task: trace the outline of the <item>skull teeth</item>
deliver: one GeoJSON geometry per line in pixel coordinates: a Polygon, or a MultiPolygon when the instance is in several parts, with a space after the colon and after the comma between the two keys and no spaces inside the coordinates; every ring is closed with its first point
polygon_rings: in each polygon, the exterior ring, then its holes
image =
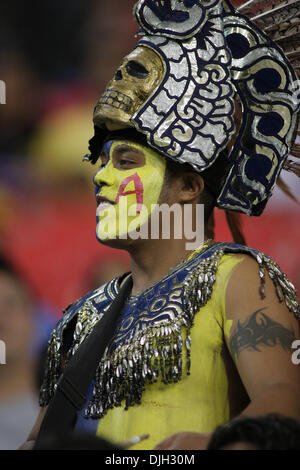
{"type": "Polygon", "coordinates": [[[129,111],[133,102],[133,100],[128,96],[120,92],[113,90],[107,90],[102,96],[99,101],[99,105],[107,105],[124,111],[127,112],[129,111]]]}

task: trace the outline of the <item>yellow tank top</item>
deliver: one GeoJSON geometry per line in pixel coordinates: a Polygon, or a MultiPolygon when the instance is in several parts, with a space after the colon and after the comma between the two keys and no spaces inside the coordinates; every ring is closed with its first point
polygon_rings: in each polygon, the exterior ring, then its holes
{"type": "MultiPolygon", "coordinates": [[[[210,432],[230,419],[230,410],[227,372],[222,353],[224,346],[224,334],[228,335],[232,322],[226,320],[225,303],[226,289],[233,269],[241,261],[242,257],[226,253],[220,260],[211,298],[203,308],[195,315],[194,324],[191,330],[192,345],[191,350],[191,374],[187,375],[183,367],[182,379],[178,383],[166,385],[160,381],[147,386],[142,396],[142,404],[133,406],[125,412],[124,406],[112,408],[99,422],[97,435],[108,439],[116,443],[124,441],[138,435],[149,434],[150,438],[136,445],[131,449],[138,450],[151,450],[160,442],[171,435],[180,432],[210,432]]],[[[187,363],[183,354],[183,364],[187,363]]]]}

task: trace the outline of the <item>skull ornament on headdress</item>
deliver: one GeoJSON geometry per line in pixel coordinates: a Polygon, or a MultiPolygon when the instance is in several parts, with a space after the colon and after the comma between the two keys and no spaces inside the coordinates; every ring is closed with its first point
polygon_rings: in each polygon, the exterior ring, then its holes
{"type": "Polygon", "coordinates": [[[131,120],[135,114],[144,104],[152,93],[160,83],[163,77],[164,72],[164,68],[162,60],[153,50],[145,47],[136,47],[129,55],[125,57],[121,64],[112,81],[109,83],[105,92],[100,99],[94,111],[94,118],[99,126],[105,123],[113,128],[117,125],[117,128],[131,126],[131,120]]]}
{"type": "Polygon", "coordinates": [[[95,108],[94,123],[98,130],[110,130],[132,127],[145,136],[149,145],[165,156],[181,163],[189,163],[198,173],[206,170],[216,162],[222,150],[231,147],[228,157],[228,164],[217,203],[218,207],[258,216],[263,210],[272,192],[293,143],[299,108],[297,93],[297,76],[281,49],[252,22],[235,11],[229,2],[220,0],[139,0],[135,7],[135,16],[141,28],[141,37],[133,51],[125,58],[95,108]],[[235,100],[237,96],[242,106],[242,118],[237,130],[235,124],[235,100]]]}

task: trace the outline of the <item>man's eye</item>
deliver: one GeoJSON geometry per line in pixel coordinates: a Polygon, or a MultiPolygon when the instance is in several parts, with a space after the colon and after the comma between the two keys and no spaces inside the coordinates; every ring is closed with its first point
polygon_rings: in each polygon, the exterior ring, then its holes
{"type": "Polygon", "coordinates": [[[125,165],[129,165],[136,164],[134,163],[136,162],[125,159],[121,159],[119,163],[123,166],[125,165]]]}

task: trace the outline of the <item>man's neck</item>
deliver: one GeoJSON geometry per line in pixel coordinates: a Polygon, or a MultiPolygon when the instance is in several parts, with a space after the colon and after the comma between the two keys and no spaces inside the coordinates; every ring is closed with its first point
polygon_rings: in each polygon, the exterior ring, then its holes
{"type": "Polygon", "coordinates": [[[132,295],[137,295],[145,290],[163,278],[170,270],[186,260],[191,255],[192,251],[186,249],[186,240],[173,240],[149,240],[129,248],[131,270],[133,278],[133,284],[132,295]]]}

